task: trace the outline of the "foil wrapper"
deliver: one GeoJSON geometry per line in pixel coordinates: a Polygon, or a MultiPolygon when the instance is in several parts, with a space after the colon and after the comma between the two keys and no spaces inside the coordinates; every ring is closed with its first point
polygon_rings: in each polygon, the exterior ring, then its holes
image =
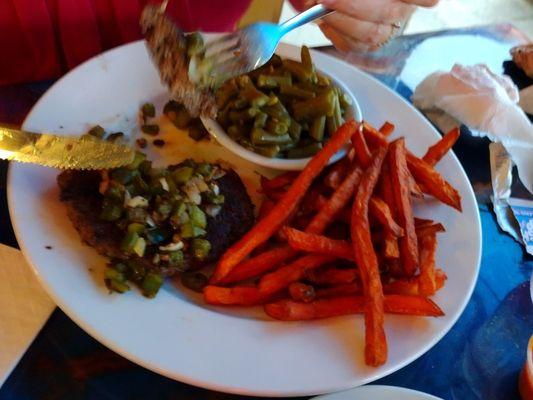
{"type": "Polygon", "coordinates": [[[511,198],[512,170],[514,165],[509,154],[505,148],[501,143],[491,143],[489,147],[490,153],[490,157],[491,177],[493,192],[491,199],[493,203],[493,207],[498,223],[503,230],[508,233],[517,241],[523,245],[528,253],[533,255],[533,201],[524,200],[511,198]]]}
{"type": "Polygon", "coordinates": [[[87,135],[80,137],[70,137],[36,133],[0,127],[0,158],[10,160],[37,164],[54,168],[65,169],[103,169],[114,168],[126,165],[132,162],[135,155],[134,150],[129,147],[108,142],[87,135]]]}

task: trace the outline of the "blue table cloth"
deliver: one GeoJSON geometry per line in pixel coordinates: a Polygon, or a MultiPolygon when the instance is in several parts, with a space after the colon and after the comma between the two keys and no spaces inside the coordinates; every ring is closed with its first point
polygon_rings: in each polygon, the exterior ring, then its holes
{"type": "MultiPolygon", "coordinates": [[[[533,331],[533,306],[529,280],[533,269],[533,257],[525,253],[521,245],[500,230],[487,199],[487,190],[490,186],[487,143],[478,139],[473,141],[466,136],[454,148],[478,194],[483,236],[483,251],[479,279],[471,299],[461,317],[448,334],[428,352],[412,363],[397,372],[375,382],[377,384],[400,386],[422,391],[446,399],[481,399],[485,400],[519,399],[517,385],[518,373],[524,362],[527,342],[533,331]]],[[[208,391],[165,378],[134,364],[101,345],[73,323],[61,310],[56,309],[43,329],[6,382],[0,389],[0,399],[193,399],[220,399],[247,398],[208,391]]],[[[523,39],[518,31],[507,25],[466,30],[450,31],[405,37],[396,42],[392,48],[363,61],[367,67],[384,55],[388,57],[389,70],[369,71],[408,99],[417,78],[416,71],[422,61],[411,57],[425,57],[424,52],[433,51],[437,54],[448,46],[449,50],[444,58],[430,61],[448,69],[445,58],[461,61],[477,62],[476,57],[502,70],[509,46],[523,39]],[[489,42],[466,49],[453,48],[454,39],[465,36],[474,43],[489,42]],[[429,46],[430,50],[418,51],[421,46],[429,46]],[[450,44],[441,42],[450,38],[450,44]]],[[[0,88],[0,122],[18,124],[29,108],[51,83],[0,88]]],[[[0,243],[17,246],[9,220],[5,196],[7,163],[0,161],[0,243]]],[[[518,85],[525,84],[524,77],[507,65],[518,85]]],[[[512,193],[524,197],[529,196],[517,183],[512,193]]],[[[347,61],[360,65],[362,59],[352,55],[347,61]]]]}

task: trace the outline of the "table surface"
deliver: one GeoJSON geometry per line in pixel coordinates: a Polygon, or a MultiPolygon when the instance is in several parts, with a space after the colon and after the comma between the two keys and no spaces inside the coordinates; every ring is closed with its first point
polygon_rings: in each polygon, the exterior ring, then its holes
{"type": "MultiPolygon", "coordinates": [[[[533,266],[533,257],[526,254],[522,247],[498,227],[487,196],[490,185],[487,140],[469,138],[465,133],[454,148],[472,183],[478,198],[483,234],[483,251],[480,274],[474,293],[463,314],[448,334],[433,348],[411,364],[374,383],[405,387],[426,392],[445,399],[518,399],[517,376],[524,359],[527,341],[533,332],[533,309],[529,281],[533,266]]],[[[101,345],[73,323],[61,310],[57,308],[0,391],[0,399],[135,399],[160,398],[229,399],[239,397],[201,389],[165,378],[132,363],[101,345]]],[[[507,60],[510,47],[527,39],[509,24],[483,27],[445,31],[403,37],[373,56],[357,54],[342,56],[330,48],[321,49],[364,69],[408,99],[417,83],[433,70],[450,68],[455,62],[469,63],[486,62],[495,72],[507,72],[520,88],[528,82],[507,60]]],[[[0,87],[0,123],[19,126],[31,107],[53,82],[0,87]]],[[[7,211],[6,190],[7,162],[0,162],[0,243],[17,247],[7,211]]],[[[518,183],[513,186],[513,196],[532,197],[518,183]]]]}

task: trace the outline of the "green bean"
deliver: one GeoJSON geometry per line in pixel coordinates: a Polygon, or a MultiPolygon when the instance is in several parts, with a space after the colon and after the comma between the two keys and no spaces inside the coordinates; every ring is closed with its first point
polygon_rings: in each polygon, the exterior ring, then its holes
{"type": "Polygon", "coordinates": [[[310,71],[314,71],[314,66],[312,62],[312,60],[309,49],[307,46],[302,46],[301,51],[301,64],[310,71]]]}
{"type": "Polygon", "coordinates": [[[255,117],[253,126],[256,128],[262,128],[265,126],[268,116],[267,114],[261,111],[259,111],[255,117]]]}
{"type": "Polygon", "coordinates": [[[233,103],[230,108],[233,108],[237,110],[241,110],[247,107],[248,106],[248,102],[246,99],[242,98],[237,98],[233,103]]]}
{"type": "Polygon", "coordinates": [[[335,133],[338,127],[336,118],[333,116],[327,116],[326,119],[326,126],[328,134],[331,135],[335,133]]]}
{"type": "Polygon", "coordinates": [[[298,142],[300,139],[301,135],[302,127],[297,121],[292,118],[291,119],[288,131],[291,138],[294,142],[298,142]]]}
{"type": "Polygon", "coordinates": [[[295,97],[301,99],[308,99],[313,98],[316,96],[314,92],[300,88],[294,85],[290,86],[282,84],[280,88],[280,93],[283,94],[287,95],[291,97],[295,97]]]}
{"type": "Polygon", "coordinates": [[[270,106],[264,106],[261,110],[271,117],[278,119],[281,122],[286,123],[290,123],[290,117],[289,113],[282,103],[278,100],[276,103],[270,106]]]}
{"type": "Polygon", "coordinates": [[[297,142],[293,141],[294,142],[290,142],[278,145],[280,150],[280,152],[285,152],[287,151],[295,148],[297,142]]]}
{"type": "Polygon", "coordinates": [[[244,137],[238,139],[238,143],[245,148],[251,151],[255,151],[254,147],[249,139],[250,138],[244,137]]]}
{"type": "MultiPolygon", "coordinates": [[[[236,124],[237,125],[232,125],[227,128],[227,132],[230,137],[234,140],[236,140],[242,137],[244,137],[248,134],[250,130],[249,126],[236,124]]],[[[257,120],[257,115],[256,118],[257,120]]]]}
{"type": "Polygon", "coordinates": [[[265,128],[266,131],[272,134],[277,135],[283,135],[287,133],[288,131],[289,126],[286,124],[280,121],[275,118],[269,118],[266,123],[265,128]]]}
{"type": "Polygon", "coordinates": [[[191,57],[197,54],[202,54],[205,49],[203,38],[199,32],[194,32],[192,33],[191,33],[186,36],[187,52],[188,56],[191,57]]]}
{"type": "Polygon", "coordinates": [[[282,59],[283,67],[301,82],[306,82],[311,81],[312,75],[312,71],[308,70],[302,63],[292,60],[287,59],[283,60],[282,59]]]}
{"type": "Polygon", "coordinates": [[[271,89],[280,87],[284,85],[288,85],[288,86],[292,85],[292,79],[290,75],[278,76],[270,75],[266,75],[260,74],[257,79],[257,83],[258,87],[271,89]]]}
{"type": "Polygon", "coordinates": [[[280,135],[275,135],[271,134],[260,128],[254,128],[251,133],[251,140],[254,146],[263,145],[278,144],[290,142],[292,140],[288,134],[280,135]]]}
{"type": "Polygon", "coordinates": [[[335,101],[334,116],[336,120],[337,127],[339,127],[341,126],[343,122],[342,113],[341,109],[340,104],[339,96],[338,95],[335,97],[335,101]]]}
{"type": "Polygon", "coordinates": [[[253,148],[254,151],[263,156],[271,158],[275,157],[279,154],[280,150],[280,146],[276,145],[267,145],[265,146],[257,146],[253,148]]]}
{"type": "Polygon", "coordinates": [[[229,114],[229,118],[232,123],[238,123],[253,120],[258,113],[260,111],[256,108],[251,107],[247,109],[242,111],[230,111],[229,114]]]}
{"type": "Polygon", "coordinates": [[[323,87],[329,87],[331,83],[329,78],[321,74],[317,73],[317,85],[323,87]]]}
{"type": "Polygon", "coordinates": [[[306,119],[312,119],[324,115],[333,115],[335,104],[335,92],[331,89],[329,89],[314,98],[302,101],[294,102],[293,105],[293,110],[294,116],[298,121],[306,119]]]}
{"type": "Polygon", "coordinates": [[[237,84],[240,89],[243,89],[250,85],[253,85],[253,83],[251,79],[248,75],[241,75],[237,77],[236,76],[235,80],[237,84]]]}
{"type": "Polygon", "coordinates": [[[319,151],[323,148],[322,147],[321,143],[315,143],[302,147],[296,148],[288,151],[287,153],[287,157],[290,158],[294,158],[294,159],[311,157],[314,155],[319,151]]]}
{"type": "Polygon", "coordinates": [[[252,107],[260,107],[266,105],[269,100],[268,96],[260,91],[251,84],[245,87],[240,93],[243,98],[247,100],[252,107]]]}
{"type": "Polygon", "coordinates": [[[343,110],[344,111],[349,108],[350,108],[352,104],[352,100],[348,94],[341,91],[338,92],[339,96],[340,105],[343,110]]]}
{"type": "Polygon", "coordinates": [[[224,108],[230,101],[238,95],[238,88],[236,83],[234,79],[231,79],[227,81],[216,91],[215,96],[217,108],[220,110],[224,108]]]}
{"type": "Polygon", "coordinates": [[[323,141],[324,136],[324,132],[326,120],[326,116],[322,116],[314,119],[311,124],[309,131],[309,135],[314,139],[319,142],[323,141]]]}

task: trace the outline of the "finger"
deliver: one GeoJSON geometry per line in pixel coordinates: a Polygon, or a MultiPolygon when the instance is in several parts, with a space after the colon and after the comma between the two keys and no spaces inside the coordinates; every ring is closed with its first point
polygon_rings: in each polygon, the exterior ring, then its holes
{"type": "Polygon", "coordinates": [[[432,7],[438,4],[439,0],[400,0],[405,3],[419,6],[424,7],[432,7]]]}
{"type": "Polygon", "coordinates": [[[382,43],[392,36],[397,28],[394,28],[392,24],[381,24],[373,22],[359,20],[351,17],[345,14],[335,13],[324,19],[327,24],[334,28],[342,34],[349,37],[355,41],[375,45],[382,43]]]}
{"type": "Polygon", "coordinates": [[[364,1],[342,0],[321,0],[322,5],[348,15],[357,19],[380,23],[392,23],[396,21],[404,21],[414,11],[414,6],[398,0],[382,0],[364,1]]]}
{"type": "Polygon", "coordinates": [[[348,53],[352,51],[364,52],[376,50],[380,46],[367,43],[357,41],[344,34],[328,24],[324,22],[319,25],[319,26],[322,31],[327,38],[331,41],[338,50],[344,53],[348,53]]]}

